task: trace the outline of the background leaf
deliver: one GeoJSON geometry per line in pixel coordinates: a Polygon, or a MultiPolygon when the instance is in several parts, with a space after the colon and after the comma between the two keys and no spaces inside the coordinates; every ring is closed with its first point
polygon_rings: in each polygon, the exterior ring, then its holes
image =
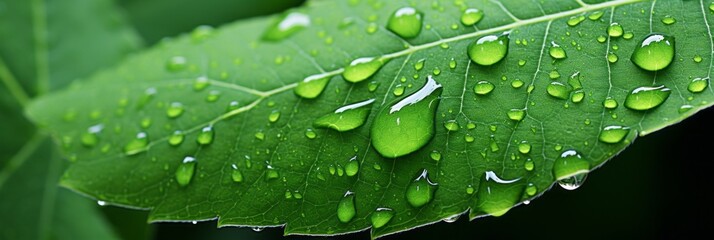
{"type": "MultiPolygon", "coordinates": [[[[389,66],[388,64],[387,68],[389,66]]],[[[383,71],[385,71],[384,69],[383,71]]],[[[501,117],[503,117],[502,115],[501,117]]],[[[702,10],[703,10],[703,9],[702,8],[702,10]]],[[[680,19],[680,21],[681,21],[681,20],[680,19]]],[[[386,67],[385,66],[385,68],[386,68],[386,67]]],[[[333,81],[334,81],[334,80],[333,79],[333,81]]],[[[675,120],[676,122],[676,119],[675,120]]],[[[443,187],[443,184],[442,185],[443,187]]]]}

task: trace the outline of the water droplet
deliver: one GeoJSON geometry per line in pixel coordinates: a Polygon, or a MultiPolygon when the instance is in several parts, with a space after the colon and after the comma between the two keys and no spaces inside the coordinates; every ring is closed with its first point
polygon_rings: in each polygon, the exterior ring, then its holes
{"type": "Polygon", "coordinates": [[[690,83],[687,88],[690,92],[695,93],[699,93],[704,91],[707,87],[709,83],[709,78],[694,78],[690,83]]]}
{"type": "Polygon", "coordinates": [[[671,94],[671,90],[663,85],[655,87],[639,87],[633,90],[626,98],[624,104],[629,109],[642,111],[651,109],[656,107],[662,104],[671,94]]]}
{"type": "Polygon", "coordinates": [[[616,63],[619,59],[617,55],[615,53],[611,52],[607,54],[607,59],[609,63],[616,63]]]}
{"type": "Polygon", "coordinates": [[[618,23],[612,23],[607,29],[607,33],[610,37],[617,38],[615,37],[620,37],[623,35],[624,31],[623,26],[618,23]]]}
{"type": "Polygon", "coordinates": [[[355,194],[351,191],[347,191],[342,198],[338,204],[337,211],[337,215],[340,222],[346,223],[352,220],[356,214],[355,198],[355,194]]]}
{"type": "Polygon", "coordinates": [[[86,132],[81,136],[80,140],[82,144],[86,147],[93,147],[97,144],[99,140],[98,135],[103,129],[105,127],[101,124],[97,124],[99,125],[94,125],[88,128],[86,132]]]}
{"type": "Polygon", "coordinates": [[[464,10],[461,16],[461,23],[465,25],[466,26],[471,26],[480,22],[484,15],[484,14],[481,10],[473,8],[469,8],[464,10]]]}
{"type": "Polygon", "coordinates": [[[387,224],[393,217],[394,216],[394,212],[392,209],[388,208],[377,208],[372,214],[370,218],[371,223],[373,228],[375,229],[380,228],[387,224]]]}
{"type": "Polygon", "coordinates": [[[501,216],[511,209],[511,207],[519,201],[523,192],[523,184],[516,183],[522,179],[520,178],[510,179],[506,180],[499,177],[494,171],[487,171],[484,173],[485,181],[482,181],[477,192],[478,196],[477,212],[489,214],[493,216],[501,216]]]}
{"type": "Polygon", "coordinates": [[[525,141],[522,141],[518,146],[518,151],[523,154],[528,154],[531,150],[531,145],[525,141]]]}
{"type": "Polygon", "coordinates": [[[431,72],[436,76],[438,76],[441,72],[441,70],[437,67],[431,72]]]}
{"type": "Polygon", "coordinates": [[[596,11],[592,13],[587,17],[591,20],[596,21],[594,20],[599,20],[604,14],[604,12],[602,11],[596,11]]]}
{"type": "Polygon", "coordinates": [[[243,181],[243,177],[242,172],[238,169],[237,165],[233,164],[231,166],[233,170],[232,171],[231,177],[234,182],[239,183],[243,181]]]}
{"type": "Polygon", "coordinates": [[[582,90],[576,90],[571,97],[571,101],[575,103],[580,103],[584,99],[585,95],[584,91],[582,90]]]}
{"type": "Polygon", "coordinates": [[[358,173],[359,169],[359,161],[357,160],[357,156],[355,156],[351,158],[345,166],[345,174],[348,176],[354,176],[358,173]]]}
{"type": "Polygon", "coordinates": [[[419,70],[423,69],[423,68],[425,64],[425,60],[427,59],[421,59],[417,61],[414,66],[415,70],[419,71],[419,70]]]}
{"type": "Polygon", "coordinates": [[[265,180],[268,181],[279,178],[280,175],[277,169],[270,165],[267,165],[266,167],[265,180]]]}
{"type": "Polygon", "coordinates": [[[187,186],[191,181],[195,171],[196,161],[196,159],[192,156],[186,156],[181,163],[175,173],[175,177],[177,182],[180,186],[187,186]]]}
{"type": "Polygon", "coordinates": [[[663,69],[670,65],[674,58],[675,46],[675,37],[657,33],[651,33],[642,40],[640,45],[638,44],[631,57],[631,61],[640,68],[650,71],[655,71],[663,69]]]}
{"type": "Polygon", "coordinates": [[[702,62],[703,58],[699,55],[695,55],[693,58],[693,61],[697,63],[698,63],[702,62]]]}
{"type": "Polygon", "coordinates": [[[182,103],[178,102],[172,102],[169,106],[166,111],[167,116],[170,118],[175,118],[181,115],[184,111],[184,107],[182,103]]]}
{"type": "Polygon", "coordinates": [[[201,145],[206,145],[211,144],[214,138],[214,134],[213,127],[211,126],[206,126],[201,129],[196,139],[197,143],[201,145]]]}
{"type": "Polygon", "coordinates": [[[208,78],[204,76],[200,76],[194,80],[193,89],[196,91],[200,91],[204,89],[210,85],[210,82],[208,78]]]}
{"type": "Polygon", "coordinates": [[[447,217],[441,220],[447,223],[453,223],[457,221],[461,215],[462,214],[458,214],[454,215],[447,217]]]}
{"type": "Polygon", "coordinates": [[[520,66],[524,66],[527,62],[527,60],[524,60],[522,59],[518,61],[518,65],[520,66]]]}
{"type": "Polygon", "coordinates": [[[430,153],[430,155],[431,159],[435,161],[440,161],[440,160],[442,156],[440,152],[436,150],[435,150],[430,153]]]}
{"type": "Polygon", "coordinates": [[[611,97],[607,97],[603,102],[603,106],[608,109],[614,109],[618,107],[618,103],[615,99],[611,97]]]}
{"type": "Polygon", "coordinates": [[[547,87],[547,93],[551,96],[560,99],[568,99],[570,92],[570,91],[567,86],[562,83],[558,82],[551,82],[547,87]]]}
{"type": "Polygon", "coordinates": [[[549,49],[549,53],[552,58],[557,59],[563,59],[567,57],[567,55],[565,51],[561,46],[554,42],[551,42],[551,46],[549,49]]]}
{"type": "Polygon", "coordinates": [[[316,98],[318,96],[322,93],[332,77],[322,75],[321,73],[317,75],[314,75],[307,77],[302,81],[298,82],[298,83],[294,90],[295,94],[303,98],[310,99],[316,98]]]}
{"type": "Polygon", "coordinates": [[[465,136],[464,134],[464,138],[466,142],[470,143],[475,141],[475,138],[471,135],[470,134],[466,134],[465,136]]]}
{"type": "Polygon", "coordinates": [[[494,90],[495,86],[495,85],[487,81],[483,80],[478,82],[477,82],[474,88],[474,92],[479,95],[484,95],[488,94],[494,90]]]}
{"type": "Polygon", "coordinates": [[[176,56],[172,57],[167,61],[166,66],[167,70],[171,71],[172,72],[177,72],[182,70],[186,68],[187,64],[187,60],[185,57],[181,56],[176,56]]]}
{"type": "Polygon", "coordinates": [[[254,137],[259,140],[264,140],[265,138],[265,134],[262,132],[258,132],[254,134],[254,137]]]}
{"type": "Polygon", "coordinates": [[[670,25],[676,23],[676,19],[673,17],[669,15],[667,15],[661,20],[662,22],[663,23],[667,25],[670,25]]]}
{"type": "Polygon", "coordinates": [[[498,144],[495,139],[495,136],[492,135],[490,141],[490,145],[489,145],[491,152],[497,152],[500,148],[498,144]]]}
{"type": "Polygon", "coordinates": [[[442,86],[435,81],[431,76],[428,76],[427,81],[422,88],[411,94],[405,97],[387,105],[379,112],[375,118],[370,131],[373,146],[382,156],[393,158],[400,157],[418,150],[429,142],[434,135],[434,120],[440,97],[442,90],[442,86]]]}
{"type": "Polygon", "coordinates": [[[406,194],[406,199],[409,204],[413,207],[417,208],[425,205],[433,199],[434,193],[438,187],[438,184],[434,183],[429,179],[428,172],[425,168],[420,173],[410,184],[407,189],[406,194]]]}
{"type": "Polygon", "coordinates": [[[274,110],[269,114],[268,118],[269,122],[274,123],[278,121],[280,117],[280,111],[276,110],[274,110]]]}
{"type": "Polygon", "coordinates": [[[590,170],[590,165],[588,161],[584,160],[578,152],[574,150],[566,150],[561,154],[559,158],[555,160],[553,167],[553,174],[556,180],[560,181],[566,179],[573,177],[577,175],[587,174],[590,170]]]}
{"type": "Polygon", "coordinates": [[[317,137],[317,135],[313,129],[309,128],[305,130],[305,136],[309,139],[313,139],[317,137]]]}
{"type": "Polygon", "coordinates": [[[373,92],[376,91],[380,84],[380,83],[376,81],[373,81],[368,84],[368,88],[369,92],[373,92]]]}
{"type": "Polygon", "coordinates": [[[632,39],[634,37],[634,33],[629,31],[628,31],[624,33],[623,38],[627,40],[632,39]]]}
{"type": "Polygon", "coordinates": [[[251,230],[255,232],[260,232],[264,230],[266,228],[262,227],[251,227],[251,230]]]}
{"type": "Polygon", "coordinates": [[[262,40],[267,41],[279,41],[289,37],[297,32],[302,29],[309,26],[311,23],[310,17],[306,14],[295,12],[291,12],[293,13],[284,14],[270,25],[265,31],[262,36],[262,40]]]}
{"type": "Polygon", "coordinates": [[[509,38],[508,32],[500,35],[490,35],[482,37],[475,41],[470,44],[467,51],[468,55],[472,61],[480,65],[487,66],[492,65],[502,60],[508,52],[509,38]]]}
{"type": "Polygon", "coordinates": [[[714,11],[714,2],[712,2],[711,4],[710,2],[709,9],[710,11],[714,11]]]}
{"type": "Polygon", "coordinates": [[[560,78],[561,75],[560,74],[557,70],[553,69],[555,70],[552,70],[549,74],[549,78],[553,80],[560,78]]]}
{"type": "Polygon", "coordinates": [[[226,108],[226,112],[230,112],[236,110],[240,108],[240,103],[237,101],[231,101],[226,108]]]}
{"type": "Polygon", "coordinates": [[[510,109],[507,114],[509,119],[515,121],[521,121],[525,117],[526,111],[523,109],[510,109]]]}
{"type": "Polygon", "coordinates": [[[177,146],[182,143],[184,139],[184,135],[182,131],[178,130],[177,130],[173,132],[171,136],[169,136],[168,141],[169,145],[173,146],[177,146]]]}
{"type": "Polygon", "coordinates": [[[449,62],[449,68],[451,69],[455,69],[457,65],[457,63],[455,59],[453,58],[451,58],[449,62]]]}
{"type": "Polygon", "coordinates": [[[337,109],[333,112],[324,115],[313,122],[314,127],[319,127],[330,128],[342,132],[352,130],[363,125],[367,119],[371,110],[371,105],[376,99],[370,99],[363,101],[347,105],[337,109]]]}
{"type": "Polygon", "coordinates": [[[124,148],[124,153],[128,155],[134,155],[141,152],[146,151],[149,143],[149,141],[147,133],[143,132],[139,132],[136,136],[127,143],[124,148]]]}
{"type": "Polygon", "coordinates": [[[630,127],[618,126],[607,126],[600,132],[599,137],[600,142],[615,144],[615,143],[619,143],[628,135],[630,131],[630,127]]]}
{"type": "Polygon", "coordinates": [[[419,35],[421,31],[422,27],[422,13],[411,7],[404,7],[395,11],[390,17],[387,24],[387,29],[388,29],[403,38],[413,38],[419,35]]]}
{"type": "Polygon", "coordinates": [[[217,90],[211,90],[206,97],[206,101],[209,102],[214,102],[218,100],[221,94],[221,92],[217,90]]]}
{"type": "Polygon", "coordinates": [[[683,105],[679,108],[678,112],[681,113],[685,113],[694,108],[692,105],[683,105]]]}
{"type": "Polygon", "coordinates": [[[583,184],[586,179],[588,174],[586,173],[580,173],[582,174],[578,174],[571,176],[573,177],[566,178],[558,181],[559,186],[564,189],[569,190],[574,190],[578,188],[583,184]]]}
{"type": "Polygon", "coordinates": [[[456,120],[449,120],[445,122],[444,123],[444,127],[449,131],[457,131],[461,128],[456,120]]]}
{"type": "Polygon", "coordinates": [[[535,166],[533,160],[529,158],[525,161],[524,166],[525,170],[530,171],[532,171],[533,170],[535,166]]]}
{"type": "Polygon", "coordinates": [[[397,85],[393,91],[392,93],[396,96],[400,96],[404,94],[405,88],[405,87],[401,85],[397,85]]]}
{"type": "Polygon", "coordinates": [[[383,65],[387,61],[380,58],[375,58],[367,57],[365,58],[358,58],[351,62],[349,66],[347,66],[342,74],[345,80],[355,83],[360,82],[370,77],[376,73],[383,65]]]}
{"type": "Polygon", "coordinates": [[[516,79],[510,83],[512,87],[517,89],[523,86],[524,84],[524,82],[518,79],[516,79]]]}

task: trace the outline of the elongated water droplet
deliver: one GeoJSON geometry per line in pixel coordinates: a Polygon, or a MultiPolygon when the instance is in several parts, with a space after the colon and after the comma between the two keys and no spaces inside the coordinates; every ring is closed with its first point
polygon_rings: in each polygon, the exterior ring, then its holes
{"type": "Polygon", "coordinates": [[[553,174],[556,180],[560,181],[566,179],[570,178],[577,175],[586,174],[590,171],[590,163],[582,158],[578,152],[574,150],[566,150],[561,154],[559,158],[555,160],[553,167],[553,174]]]}
{"type": "Polygon", "coordinates": [[[182,103],[178,102],[172,102],[167,109],[166,114],[169,118],[175,118],[181,115],[184,111],[184,107],[182,103]]]}
{"type": "Polygon", "coordinates": [[[582,16],[574,16],[568,19],[570,20],[567,21],[567,25],[572,27],[576,26],[581,23],[581,22],[585,20],[585,16],[581,15],[582,16]]]}
{"type": "Polygon", "coordinates": [[[554,42],[551,42],[551,46],[549,49],[549,54],[552,58],[557,59],[563,59],[567,57],[567,55],[565,51],[561,46],[554,42]]]}
{"type": "Polygon", "coordinates": [[[390,17],[387,24],[387,29],[393,32],[403,38],[413,38],[419,35],[421,31],[422,27],[422,13],[411,7],[404,7],[395,11],[390,17]]]}
{"type": "Polygon", "coordinates": [[[449,62],[449,68],[451,69],[455,69],[457,65],[457,63],[455,59],[453,58],[451,58],[449,62]]]}
{"type": "Polygon", "coordinates": [[[124,153],[128,155],[134,155],[141,152],[146,151],[149,143],[149,141],[147,133],[143,132],[139,132],[136,136],[127,143],[124,148],[124,153]]]}
{"type": "Polygon", "coordinates": [[[388,208],[377,208],[372,214],[370,218],[371,223],[373,228],[377,229],[382,227],[388,223],[392,219],[394,215],[394,211],[392,209],[388,208]]]}
{"type": "Polygon", "coordinates": [[[562,83],[558,82],[551,82],[547,87],[547,93],[551,96],[560,99],[568,99],[570,92],[570,91],[567,86],[562,83]]]}
{"type": "Polygon", "coordinates": [[[457,131],[461,128],[456,120],[449,120],[445,122],[444,123],[444,127],[449,131],[457,131]]]}
{"type": "Polygon", "coordinates": [[[612,23],[607,29],[607,33],[610,37],[617,38],[615,37],[620,37],[623,35],[624,31],[623,26],[618,23],[612,23]]]}
{"type": "Polygon", "coordinates": [[[663,85],[655,87],[639,87],[633,90],[626,98],[624,104],[629,109],[642,111],[651,109],[656,107],[662,104],[671,94],[671,90],[663,85]]]}
{"type": "Polygon", "coordinates": [[[269,122],[274,123],[278,121],[280,117],[280,111],[276,110],[274,110],[269,114],[268,118],[269,122]]]}
{"type": "Polygon", "coordinates": [[[342,132],[351,130],[362,126],[365,122],[371,110],[371,105],[376,99],[369,99],[367,100],[347,105],[339,108],[332,112],[322,116],[313,122],[313,126],[319,127],[330,128],[342,132]]]}
{"type": "Polygon", "coordinates": [[[706,89],[709,84],[709,78],[696,78],[692,80],[688,86],[688,90],[693,93],[698,93],[702,92],[706,89]]]}
{"type": "Polygon", "coordinates": [[[466,26],[471,26],[480,22],[484,15],[484,14],[481,10],[473,8],[469,8],[464,10],[461,16],[461,23],[466,26]]]}
{"type": "Polygon", "coordinates": [[[670,65],[673,60],[675,52],[675,37],[657,33],[651,33],[642,40],[640,44],[638,44],[632,54],[631,59],[632,62],[639,67],[645,70],[651,71],[655,71],[663,69],[670,65]]]}
{"type": "Polygon", "coordinates": [[[187,186],[191,181],[195,171],[196,161],[196,159],[192,156],[186,156],[181,163],[175,173],[175,177],[177,182],[180,186],[187,186]]]}
{"type": "Polygon", "coordinates": [[[221,92],[217,90],[211,90],[206,97],[206,101],[209,102],[214,102],[218,100],[221,94],[221,92]]]}
{"type": "Polygon", "coordinates": [[[238,168],[236,164],[233,164],[231,165],[232,169],[231,177],[234,182],[239,183],[243,181],[243,175],[242,173],[238,168]]]}
{"type": "Polygon", "coordinates": [[[169,145],[173,146],[177,146],[181,144],[182,143],[184,139],[184,135],[182,131],[178,130],[177,130],[173,132],[171,136],[169,136],[168,141],[169,145]]]}
{"type": "Polygon", "coordinates": [[[601,142],[608,143],[612,144],[619,143],[628,135],[630,131],[630,127],[618,126],[606,126],[600,133],[599,135],[599,139],[601,142]]]}
{"type": "Polygon", "coordinates": [[[511,209],[519,200],[524,190],[524,183],[520,183],[521,178],[506,179],[499,177],[494,171],[487,171],[484,173],[485,181],[482,181],[477,192],[478,201],[475,213],[485,213],[494,216],[501,216],[511,209]]]}
{"type": "Polygon", "coordinates": [[[376,73],[383,65],[386,61],[379,58],[374,58],[369,57],[365,58],[358,58],[351,62],[349,66],[345,67],[343,74],[344,79],[348,81],[353,83],[360,82],[367,79],[376,73]]]}
{"type": "Polygon", "coordinates": [[[430,158],[435,161],[440,161],[441,157],[442,157],[440,152],[436,150],[435,150],[430,153],[430,158]]]}
{"type": "Polygon", "coordinates": [[[347,191],[342,198],[338,204],[337,211],[337,215],[340,222],[345,223],[349,222],[353,219],[356,214],[355,198],[355,194],[351,191],[347,191]]]}
{"type": "Polygon", "coordinates": [[[487,81],[484,80],[482,81],[477,82],[474,88],[474,92],[479,95],[484,95],[488,94],[493,91],[493,90],[495,87],[495,85],[487,81]]]}
{"type": "Polygon", "coordinates": [[[294,90],[295,94],[303,98],[310,99],[316,98],[318,96],[322,93],[332,77],[322,75],[321,73],[317,75],[313,75],[306,78],[302,81],[298,83],[294,90]]]}
{"type": "Polygon", "coordinates": [[[414,66],[415,70],[419,71],[420,70],[424,68],[425,62],[426,59],[421,59],[417,61],[414,66]]]}
{"type": "Polygon", "coordinates": [[[376,81],[373,81],[368,84],[368,91],[370,92],[372,92],[376,91],[380,84],[380,83],[376,81]]]}
{"type": "Polygon", "coordinates": [[[405,97],[387,105],[379,112],[375,118],[370,131],[373,146],[382,156],[392,158],[400,157],[418,150],[429,142],[435,134],[434,120],[440,97],[442,90],[442,86],[435,81],[431,76],[428,76],[427,81],[421,89],[405,97]]]}
{"type": "Polygon", "coordinates": [[[265,176],[265,180],[268,181],[276,179],[280,177],[279,171],[276,169],[271,165],[267,165],[266,168],[265,176]]]}
{"type": "Polygon", "coordinates": [[[360,166],[359,165],[359,161],[357,160],[357,156],[355,156],[351,158],[345,166],[345,174],[348,176],[356,176],[359,171],[360,166]]]}
{"type": "Polygon", "coordinates": [[[420,173],[410,184],[407,188],[406,194],[405,196],[407,201],[411,206],[416,208],[423,206],[432,201],[435,192],[438,187],[438,184],[434,183],[429,179],[428,172],[425,168],[420,173]]]}
{"type": "Polygon", "coordinates": [[[604,14],[604,12],[602,11],[596,11],[592,13],[587,17],[591,20],[596,21],[594,20],[599,20],[604,14]]]}
{"type": "Polygon", "coordinates": [[[667,15],[661,20],[662,22],[663,23],[667,25],[670,25],[676,23],[676,19],[673,17],[669,15],[667,15]]]}
{"type": "Polygon", "coordinates": [[[213,127],[211,126],[207,126],[202,128],[198,135],[196,139],[197,143],[201,145],[206,145],[211,144],[214,138],[214,134],[213,127]]]}
{"type": "Polygon", "coordinates": [[[564,189],[569,190],[574,190],[578,188],[583,184],[587,177],[588,173],[580,173],[582,174],[577,174],[570,177],[558,181],[559,186],[564,189]]]}
{"type": "Polygon", "coordinates": [[[297,32],[302,29],[309,26],[311,23],[310,17],[305,14],[297,12],[291,12],[293,13],[284,14],[269,26],[265,31],[262,36],[262,40],[267,41],[279,41],[289,37],[297,32]]]}
{"type": "Polygon", "coordinates": [[[193,87],[195,91],[200,91],[204,89],[210,85],[209,79],[208,78],[204,76],[199,76],[201,77],[196,78],[194,82],[193,87]]]}
{"type": "Polygon", "coordinates": [[[482,37],[475,41],[471,43],[468,47],[467,52],[470,59],[474,62],[480,65],[487,66],[492,65],[502,60],[506,56],[508,52],[509,40],[509,33],[505,33],[500,35],[490,35],[482,37]]]}
{"type": "Polygon", "coordinates": [[[515,121],[520,121],[524,118],[526,113],[524,109],[510,109],[507,114],[509,119],[515,121]]]}
{"type": "Polygon", "coordinates": [[[177,72],[183,70],[187,67],[187,60],[185,57],[181,56],[175,56],[173,57],[172,57],[167,61],[166,66],[167,70],[171,71],[172,72],[177,72]]]}

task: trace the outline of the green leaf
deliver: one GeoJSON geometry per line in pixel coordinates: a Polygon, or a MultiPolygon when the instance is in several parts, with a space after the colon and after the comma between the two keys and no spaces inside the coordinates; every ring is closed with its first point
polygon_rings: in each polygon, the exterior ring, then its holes
{"type": "Polygon", "coordinates": [[[31,123],[24,118],[23,109],[30,99],[66,85],[72,80],[85,76],[101,68],[115,63],[131,51],[137,49],[140,43],[132,29],[128,27],[115,10],[112,1],[93,1],[89,3],[82,1],[0,0],[0,35],[4,36],[0,44],[0,131],[0,196],[0,214],[7,219],[0,227],[0,239],[115,239],[116,237],[93,202],[57,186],[57,181],[64,168],[63,161],[44,133],[36,133],[31,123]]]}
{"type": "Polygon", "coordinates": [[[567,188],[577,188],[589,173],[628,146],[634,139],[677,122],[711,105],[714,93],[710,86],[699,92],[687,90],[694,78],[709,78],[712,62],[711,14],[705,1],[620,1],[578,1],[475,1],[402,3],[391,1],[311,1],[307,6],[272,18],[243,21],[205,34],[191,34],[160,45],[82,83],[34,102],[27,113],[36,121],[49,127],[59,139],[69,139],[64,151],[78,159],[63,176],[62,185],[112,203],[150,209],[150,221],[192,221],[218,218],[219,226],[285,226],[286,234],[338,234],[368,229],[375,211],[380,226],[384,221],[384,207],[394,214],[382,227],[370,229],[376,237],[455,217],[467,211],[471,219],[481,216],[505,214],[511,207],[539,196],[556,182],[567,188]],[[629,60],[638,45],[653,32],[665,34],[667,41],[648,41],[661,53],[667,43],[676,47],[672,64],[656,72],[641,69],[629,60]],[[339,133],[329,124],[314,125],[314,121],[328,114],[349,115],[334,110],[375,98],[363,127],[339,133]],[[421,13],[402,26],[413,26],[414,19],[423,19],[423,28],[415,38],[403,39],[386,29],[390,16],[399,12],[421,13]],[[303,99],[292,91],[316,79],[330,78],[325,89],[315,99],[303,99]],[[485,14],[474,27],[463,25],[460,15],[471,7],[485,14]],[[261,40],[285,19],[285,36],[261,40]],[[474,89],[479,81],[490,81],[493,90],[474,89]],[[607,29],[616,22],[624,28],[621,36],[607,29]],[[416,127],[402,129],[390,117],[416,127]],[[663,17],[677,19],[672,25],[661,21],[663,17]],[[646,90],[631,92],[642,87],[654,87],[658,92],[646,90]],[[67,114],[79,116],[65,121],[67,114]],[[411,6],[415,11],[399,9],[411,6]]]}

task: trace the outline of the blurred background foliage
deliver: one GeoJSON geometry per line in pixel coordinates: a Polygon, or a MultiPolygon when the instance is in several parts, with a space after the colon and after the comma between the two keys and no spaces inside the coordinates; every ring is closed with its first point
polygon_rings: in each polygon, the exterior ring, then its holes
{"type": "MultiPolygon", "coordinates": [[[[714,207],[706,196],[712,182],[709,174],[712,158],[711,149],[714,145],[711,122],[714,118],[714,109],[708,109],[685,121],[640,139],[618,156],[590,175],[586,183],[579,190],[571,191],[555,188],[527,206],[516,207],[504,216],[497,218],[490,217],[469,221],[463,218],[454,223],[440,223],[389,236],[384,239],[437,239],[447,237],[451,239],[602,239],[606,238],[629,239],[688,238],[698,234],[711,235],[706,225],[714,207]]],[[[229,0],[116,0],[115,4],[122,12],[142,38],[145,47],[150,47],[165,37],[172,37],[189,31],[200,25],[220,26],[237,20],[270,14],[303,4],[301,0],[273,0],[267,1],[229,0]]],[[[329,237],[283,236],[282,228],[269,228],[259,232],[246,228],[216,228],[215,221],[196,223],[144,223],[148,212],[109,206],[98,207],[113,232],[123,239],[369,239],[369,231],[343,236],[329,237]]],[[[31,126],[21,121],[22,116],[0,115],[0,125],[18,124],[11,128],[3,127],[3,136],[17,136],[0,140],[0,169],[29,137],[26,133],[33,131],[31,126]]],[[[0,106],[3,113],[20,112],[11,106],[0,106]]],[[[0,103],[10,102],[11,96],[1,92],[0,103]]],[[[63,221],[81,221],[77,219],[64,219],[63,221]]],[[[0,36],[3,41],[10,36],[0,36]]],[[[4,218],[2,222],[15,220],[4,218]]]]}

